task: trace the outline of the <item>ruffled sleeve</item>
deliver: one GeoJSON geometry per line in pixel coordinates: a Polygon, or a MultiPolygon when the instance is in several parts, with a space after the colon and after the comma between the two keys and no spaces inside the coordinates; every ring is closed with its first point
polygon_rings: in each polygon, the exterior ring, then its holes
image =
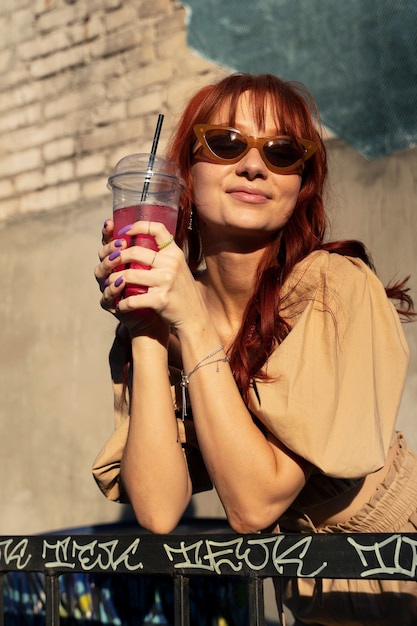
{"type": "Polygon", "coordinates": [[[408,366],[408,348],[397,313],[386,295],[384,287],[372,271],[361,260],[325,252],[314,252],[297,266],[283,289],[282,314],[292,326],[290,333],[269,358],[266,370],[269,380],[256,382],[250,393],[250,409],[271,432],[291,450],[317,467],[322,473],[334,477],[357,478],[382,468],[392,437],[408,366]]]}

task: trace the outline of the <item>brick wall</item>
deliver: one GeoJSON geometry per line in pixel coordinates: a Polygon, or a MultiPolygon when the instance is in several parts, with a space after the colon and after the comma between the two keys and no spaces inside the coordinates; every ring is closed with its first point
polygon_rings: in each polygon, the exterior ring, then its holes
{"type": "Polygon", "coordinates": [[[160,111],[166,115],[159,150],[163,149],[181,104],[198,86],[219,75],[220,69],[193,54],[186,46],[185,9],[172,0],[14,0],[0,7],[0,220],[32,212],[47,211],[92,200],[106,193],[106,177],[117,160],[130,152],[149,151],[157,116],[160,111]]]}

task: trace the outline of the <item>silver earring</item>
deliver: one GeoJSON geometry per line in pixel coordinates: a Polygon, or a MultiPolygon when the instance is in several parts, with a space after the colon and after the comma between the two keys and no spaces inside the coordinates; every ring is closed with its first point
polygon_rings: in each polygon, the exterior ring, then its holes
{"type": "Polygon", "coordinates": [[[193,228],[193,224],[192,222],[193,214],[191,209],[189,220],[188,227],[189,232],[190,230],[191,232],[193,228]]]}

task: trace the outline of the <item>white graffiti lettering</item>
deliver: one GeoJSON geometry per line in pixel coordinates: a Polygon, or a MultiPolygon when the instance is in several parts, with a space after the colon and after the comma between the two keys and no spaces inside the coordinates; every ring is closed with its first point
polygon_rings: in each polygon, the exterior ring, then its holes
{"type": "MultiPolygon", "coordinates": [[[[170,573],[174,570],[205,571],[219,575],[236,573],[241,576],[245,571],[260,572],[270,576],[277,575],[310,578],[321,576],[332,577],[335,564],[334,550],[329,550],[329,561],[323,559],[322,552],[314,535],[259,535],[254,536],[188,537],[171,536],[153,544],[150,552],[146,537],[114,537],[60,535],[44,537],[0,537],[0,571],[18,571],[49,568],[64,571],[91,571],[114,572],[119,571],[161,573],[170,573]]],[[[405,534],[395,534],[382,537],[375,535],[372,539],[355,534],[337,537],[339,549],[346,552],[346,577],[367,578],[386,578],[417,579],[417,536],[405,534]]]]}
{"type": "Polygon", "coordinates": [[[26,554],[28,543],[28,539],[24,538],[14,545],[13,540],[9,539],[0,542],[0,562],[4,562],[5,565],[11,565],[14,561],[18,570],[23,570],[28,564],[32,558],[30,554],[26,554]]]}
{"type": "Polygon", "coordinates": [[[361,572],[361,577],[365,577],[384,574],[389,575],[401,574],[414,578],[417,570],[417,541],[409,538],[398,535],[392,535],[388,538],[370,545],[361,545],[352,537],[347,538],[348,542],[354,547],[363,565],[366,569],[361,572]],[[410,564],[410,567],[404,567],[404,563],[410,564]],[[377,561],[371,565],[370,561],[377,561]]]}
{"type": "Polygon", "coordinates": [[[309,573],[304,572],[303,569],[304,564],[303,560],[307,553],[312,541],[312,536],[305,536],[288,549],[279,554],[275,555],[275,553],[279,546],[278,541],[274,548],[274,554],[273,561],[275,567],[280,574],[284,573],[284,566],[290,564],[297,564],[296,574],[297,576],[308,577],[315,577],[326,568],[328,562],[323,562],[313,571],[309,573]],[[291,558],[288,557],[295,552],[296,553],[299,551],[298,555],[291,558]]]}
{"type": "Polygon", "coordinates": [[[218,574],[222,574],[222,568],[228,568],[232,571],[237,572],[241,571],[244,563],[253,571],[262,570],[270,560],[278,573],[283,574],[285,568],[292,565],[296,565],[296,575],[306,577],[314,577],[326,567],[327,563],[323,561],[314,571],[307,573],[303,570],[304,560],[313,538],[306,536],[280,553],[279,548],[284,536],[276,536],[249,540],[246,548],[242,550],[244,541],[241,536],[227,541],[200,540],[188,545],[182,540],[178,547],[164,543],[164,548],[170,561],[174,563],[174,567],[180,569],[200,569],[214,572],[218,574]],[[182,559],[176,560],[179,555],[182,559]]]}
{"type": "Polygon", "coordinates": [[[97,567],[104,571],[112,570],[116,571],[120,564],[123,564],[126,569],[130,571],[134,571],[143,568],[143,562],[130,563],[130,556],[136,554],[140,541],[137,537],[121,554],[117,555],[117,550],[120,542],[116,539],[104,542],[94,540],[85,544],[81,544],[76,540],[70,537],[62,539],[58,539],[53,543],[44,540],[43,545],[43,552],[42,556],[45,560],[45,566],[52,568],[65,568],[74,569],[78,563],[84,571],[89,571],[97,567]]]}

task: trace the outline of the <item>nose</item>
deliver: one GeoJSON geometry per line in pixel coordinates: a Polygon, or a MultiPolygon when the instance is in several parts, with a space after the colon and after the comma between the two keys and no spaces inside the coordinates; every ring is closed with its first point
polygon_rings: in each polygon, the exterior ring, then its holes
{"type": "Polygon", "coordinates": [[[266,178],[268,174],[268,170],[257,147],[252,147],[242,158],[237,164],[236,171],[238,175],[247,177],[248,179],[252,180],[256,178],[266,178]]]}

